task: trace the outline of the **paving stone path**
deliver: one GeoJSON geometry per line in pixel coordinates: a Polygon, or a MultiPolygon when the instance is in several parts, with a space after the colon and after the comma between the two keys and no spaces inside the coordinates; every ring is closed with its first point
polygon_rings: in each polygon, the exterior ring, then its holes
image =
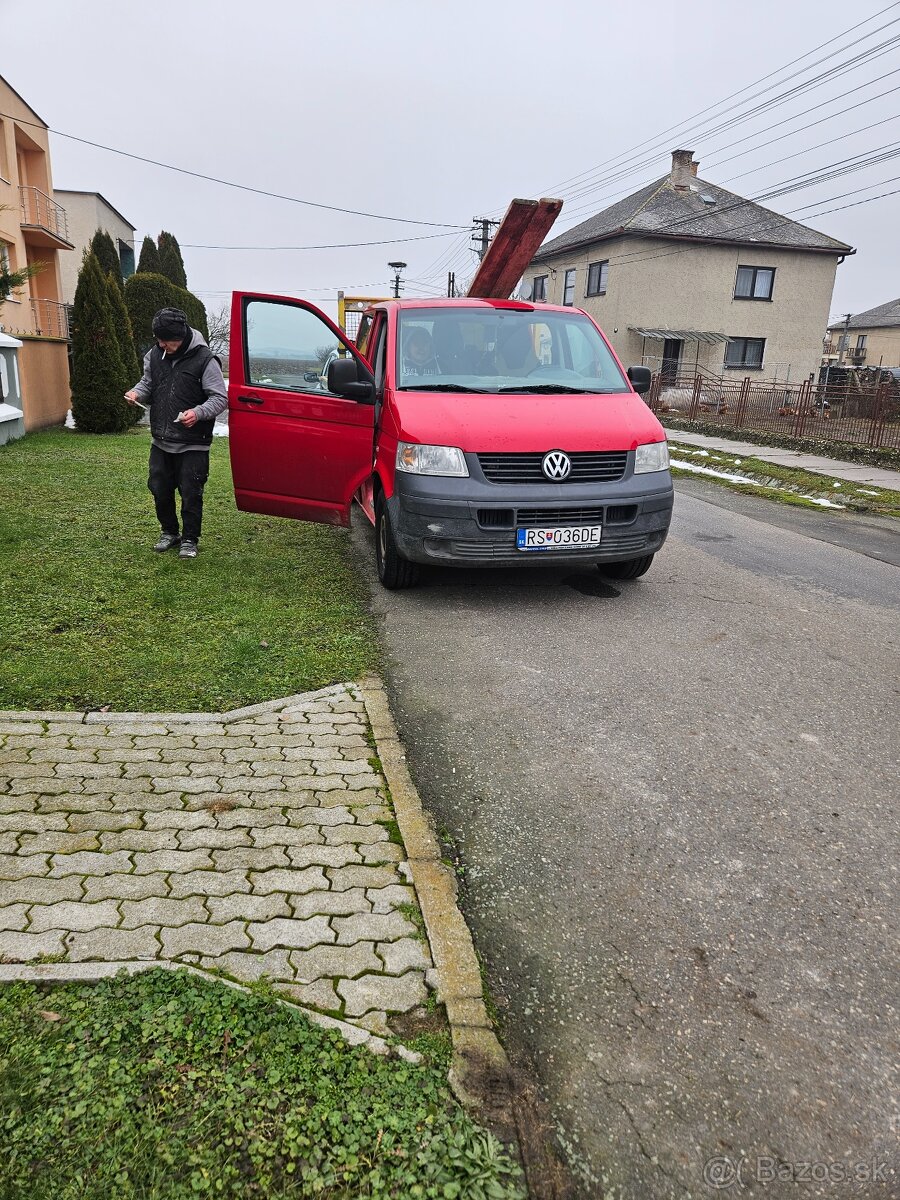
{"type": "Polygon", "coordinates": [[[362,699],[353,684],[335,687],[223,714],[0,713],[0,962],[114,962],[155,959],[189,963],[247,983],[265,976],[289,998],[381,1034],[390,1032],[387,1020],[423,1004],[435,975],[384,781],[372,748],[362,699]]]}

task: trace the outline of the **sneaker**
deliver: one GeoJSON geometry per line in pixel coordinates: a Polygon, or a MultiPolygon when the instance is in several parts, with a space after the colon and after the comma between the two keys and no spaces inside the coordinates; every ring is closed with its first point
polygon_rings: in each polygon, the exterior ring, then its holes
{"type": "Polygon", "coordinates": [[[186,539],[181,541],[179,556],[182,559],[192,559],[196,557],[198,552],[198,546],[196,541],[186,539]]]}
{"type": "Polygon", "coordinates": [[[181,543],[181,538],[179,534],[173,534],[162,531],[159,539],[153,547],[154,551],[162,553],[180,545],[181,543]]]}

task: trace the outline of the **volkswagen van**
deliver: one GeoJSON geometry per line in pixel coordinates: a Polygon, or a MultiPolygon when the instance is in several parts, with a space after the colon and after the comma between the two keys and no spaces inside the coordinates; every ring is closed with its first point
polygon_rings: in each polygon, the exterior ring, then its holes
{"type": "Polygon", "coordinates": [[[389,590],[413,585],[422,566],[520,566],[537,563],[592,564],[616,579],[635,579],[645,573],[666,539],[674,500],[665,431],[639,395],[650,386],[649,370],[640,366],[624,369],[591,316],[576,308],[495,299],[398,300],[379,303],[364,315],[354,343],[318,308],[299,298],[235,292],[232,305],[229,398],[230,449],[236,501],[241,510],[348,526],[354,501],[374,526],[378,577],[389,590]]]}

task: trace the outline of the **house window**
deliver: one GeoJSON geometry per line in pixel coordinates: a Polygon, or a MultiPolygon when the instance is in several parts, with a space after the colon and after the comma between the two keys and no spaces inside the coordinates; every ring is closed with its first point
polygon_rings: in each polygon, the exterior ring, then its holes
{"type": "Polygon", "coordinates": [[[532,293],[531,300],[537,302],[545,302],[547,297],[547,275],[542,275],[534,278],[532,282],[532,293]]]}
{"type": "Polygon", "coordinates": [[[564,279],[563,306],[569,306],[574,305],[575,290],[576,268],[566,270],[564,279]]]}
{"type": "Polygon", "coordinates": [[[589,264],[588,275],[586,296],[602,295],[606,294],[608,274],[609,260],[589,264]]]}
{"type": "Polygon", "coordinates": [[[134,246],[118,238],[118,249],[120,264],[120,269],[123,280],[125,280],[135,273],[135,255],[134,246]]]}
{"type": "Polygon", "coordinates": [[[859,334],[857,338],[856,353],[858,354],[866,349],[867,341],[867,335],[859,334]]]}
{"type": "Polygon", "coordinates": [[[727,344],[724,364],[725,368],[762,369],[765,345],[765,339],[759,338],[730,338],[727,344]]]}
{"type": "Polygon", "coordinates": [[[775,269],[766,267],[738,266],[734,295],[735,299],[757,300],[770,301],[772,297],[774,281],[775,269]]]}

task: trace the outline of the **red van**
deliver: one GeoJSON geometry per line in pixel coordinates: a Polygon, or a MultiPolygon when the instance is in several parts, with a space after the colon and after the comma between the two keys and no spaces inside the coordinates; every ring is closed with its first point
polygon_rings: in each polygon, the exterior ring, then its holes
{"type": "Polygon", "coordinates": [[[667,536],[674,498],[664,429],[638,395],[649,387],[649,370],[639,366],[624,370],[592,318],[576,308],[491,299],[402,300],[380,303],[365,314],[354,346],[333,322],[307,301],[271,295],[234,293],[232,306],[229,399],[230,449],[236,501],[242,510],[348,526],[354,499],[374,525],[378,576],[390,590],[414,584],[421,564],[500,566],[553,562],[596,564],[605,575],[631,580],[645,573],[667,536]]]}

